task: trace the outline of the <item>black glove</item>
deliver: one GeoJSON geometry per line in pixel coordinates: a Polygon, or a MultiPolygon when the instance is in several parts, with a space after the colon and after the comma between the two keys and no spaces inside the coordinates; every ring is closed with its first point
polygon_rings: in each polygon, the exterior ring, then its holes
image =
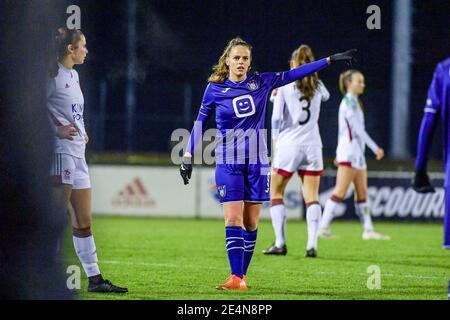
{"type": "Polygon", "coordinates": [[[431,185],[429,177],[426,171],[427,170],[416,170],[414,179],[413,179],[412,183],[412,187],[416,192],[421,193],[434,193],[435,191],[434,187],[431,185]]]}
{"type": "Polygon", "coordinates": [[[181,164],[180,169],[180,174],[183,179],[184,185],[187,185],[189,182],[190,177],[191,179],[192,169],[191,158],[189,157],[184,157],[181,164]]]}
{"type": "Polygon", "coordinates": [[[355,64],[356,62],[355,55],[357,51],[357,49],[353,49],[340,53],[335,54],[330,56],[330,61],[332,62],[341,61],[345,61],[350,68],[354,62],[355,64]]]}

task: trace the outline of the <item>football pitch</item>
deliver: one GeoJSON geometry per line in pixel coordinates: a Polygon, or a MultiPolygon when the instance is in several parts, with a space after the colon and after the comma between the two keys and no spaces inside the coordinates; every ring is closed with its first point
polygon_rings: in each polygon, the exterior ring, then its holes
{"type": "MultiPolygon", "coordinates": [[[[129,293],[121,295],[115,294],[87,294],[87,279],[82,271],[82,289],[77,291],[79,299],[167,299],[171,300],[264,299],[431,299],[447,300],[448,283],[450,276],[450,252],[442,249],[442,228],[441,224],[395,223],[374,222],[378,230],[391,236],[391,241],[365,241],[361,239],[361,225],[357,222],[333,221],[332,230],[336,235],[334,239],[319,239],[318,258],[305,258],[306,224],[302,221],[287,221],[287,240],[288,254],[284,256],[264,256],[261,251],[273,243],[273,233],[270,221],[261,221],[255,253],[247,276],[250,289],[246,291],[217,291],[214,286],[225,281],[230,272],[224,242],[224,225],[222,220],[158,218],[116,217],[96,215],[93,219],[93,227],[100,267],[103,275],[117,285],[128,287],[129,293]],[[367,268],[376,265],[380,271],[380,289],[373,288],[375,273],[367,268]]],[[[79,265],[68,232],[67,237],[65,263],[79,265]]]]}

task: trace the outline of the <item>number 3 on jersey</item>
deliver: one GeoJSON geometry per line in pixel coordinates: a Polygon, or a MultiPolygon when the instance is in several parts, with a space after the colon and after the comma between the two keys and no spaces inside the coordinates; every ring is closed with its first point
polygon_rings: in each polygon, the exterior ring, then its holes
{"type": "Polygon", "coordinates": [[[302,106],[302,110],[305,111],[306,111],[307,115],[305,120],[301,121],[299,121],[299,125],[304,125],[310,120],[311,114],[310,108],[311,104],[310,100],[307,98],[303,96],[299,99],[302,106]],[[306,107],[305,105],[306,103],[306,107]]]}

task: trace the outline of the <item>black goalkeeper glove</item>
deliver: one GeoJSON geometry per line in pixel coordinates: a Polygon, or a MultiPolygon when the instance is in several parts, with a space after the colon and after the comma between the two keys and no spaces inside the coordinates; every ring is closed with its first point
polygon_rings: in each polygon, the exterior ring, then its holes
{"type": "Polygon", "coordinates": [[[416,192],[421,193],[434,193],[435,191],[434,187],[431,185],[429,177],[426,171],[427,170],[416,170],[414,178],[412,182],[412,187],[416,192]]]}
{"type": "Polygon", "coordinates": [[[180,169],[180,174],[183,180],[185,186],[186,185],[188,184],[192,174],[192,170],[191,157],[184,157],[181,164],[180,169]]]}
{"type": "Polygon", "coordinates": [[[349,67],[353,66],[351,65],[357,62],[354,56],[356,55],[357,49],[352,49],[347,51],[335,54],[330,56],[330,61],[332,62],[341,61],[345,61],[349,67]]]}

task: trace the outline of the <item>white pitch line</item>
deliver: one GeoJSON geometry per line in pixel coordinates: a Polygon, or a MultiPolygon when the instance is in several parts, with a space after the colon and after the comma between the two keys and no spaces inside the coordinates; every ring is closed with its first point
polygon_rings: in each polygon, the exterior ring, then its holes
{"type": "MultiPolygon", "coordinates": [[[[143,262],[131,262],[112,260],[101,260],[100,259],[99,264],[105,263],[106,264],[113,264],[134,265],[145,266],[154,267],[175,268],[190,268],[188,267],[194,268],[198,268],[198,266],[196,265],[176,264],[155,263],[143,262]]],[[[200,268],[205,269],[217,270],[221,270],[224,268],[212,267],[210,266],[208,267],[203,266],[200,268]]]]}
{"type": "MultiPolygon", "coordinates": [[[[412,275],[408,274],[404,275],[397,275],[389,273],[381,273],[380,275],[381,277],[386,276],[391,277],[404,278],[425,279],[444,279],[448,280],[447,277],[428,276],[420,275],[412,275]]],[[[354,273],[346,272],[336,273],[338,272],[318,272],[315,274],[324,275],[354,275],[354,273]]],[[[362,276],[366,276],[369,274],[367,273],[358,273],[358,275],[362,276]]]]}
{"type": "MultiPolygon", "coordinates": [[[[181,265],[171,264],[158,263],[140,262],[128,262],[113,260],[102,260],[104,261],[99,261],[100,263],[113,264],[133,265],[146,266],[158,267],[177,268],[198,268],[198,266],[182,264],[181,265]]],[[[404,278],[423,279],[444,279],[449,280],[445,277],[430,276],[420,275],[414,275],[408,274],[402,275],[398,275],[390,273],[381,273],[381,277],[385,276],[388,277],[404,278]]],[[[321,275],[354,275],[354,273],[346,272],[316,272],[316,274],[321,275]]],[[[224,268],[214,267],[208,267],[202,266],[202,269],[221,270],[224,268]]],[[[359,276],[367,276],[367,273],[358,273],[359,276]]]]}

